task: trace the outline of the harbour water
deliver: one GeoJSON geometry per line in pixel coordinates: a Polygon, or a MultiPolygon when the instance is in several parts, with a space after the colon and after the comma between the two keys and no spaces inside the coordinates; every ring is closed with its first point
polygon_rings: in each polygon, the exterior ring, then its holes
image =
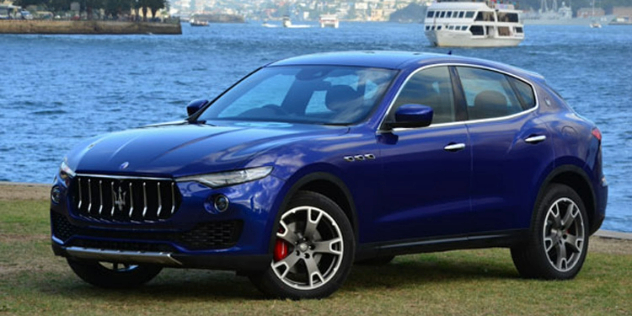
{"type": "Polygon", "coordinates": [[[491,49],[448,49],[431,47],[423,34],[423,24],[362,23],[341,23],[339,29],[306,28],[300,29],[264,28],[257,22],[242,24],[216,24],[203,28],[191,28],[185,23],[182,36],[131,35],[127,36],[97,35],[0,35],[0,166],[0,181],[50,183],[66,151],[80,140],[98,134],[184,118],[186,103],[196,98],[211,98],[257,67],[276,60],[300,54],[328,51],[355,50],[398,50],[449,53],[495,60],[541,73],[579,113],[597,123],[603,134],[604,169],[610,186],[610,196],[604,229],[626,232],[632,232],[632,97],[632,31],[628,26],[606,26],[601,29],[592,29],[587,26],[525,26],[526,39],[519,47],[491,49]]]}

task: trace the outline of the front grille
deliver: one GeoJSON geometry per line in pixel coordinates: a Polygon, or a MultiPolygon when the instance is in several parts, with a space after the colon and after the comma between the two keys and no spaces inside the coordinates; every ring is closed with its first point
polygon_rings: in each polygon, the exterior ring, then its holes
{"type": "Polygon", "coordinates": [[[148,251],[177,252],[167,243],[174,243],[189,250],[220,249],[229,248],[235,245],[240,237],[243,225],[243,221],[227,221],[200,223],[190,230],[186,231],[125,230],[97,229],[93,228],[76,226],[70,223],[66,217],[55,212],[51,212],[53,235],[65,242],[74,237],[66,246],[74,246],[113,250],[148,251]]]}
{"type": "Polygon", "coordinates": [[[119,222],[128,222],[135,221],[139,222],[164,220],[170,218],[178,209],[181,197],[175,181],[168,179],[118,178],[78,175],[73,181],[71,188],[71,202],[76,213],[81,216],[94,219],[119,222]]]}

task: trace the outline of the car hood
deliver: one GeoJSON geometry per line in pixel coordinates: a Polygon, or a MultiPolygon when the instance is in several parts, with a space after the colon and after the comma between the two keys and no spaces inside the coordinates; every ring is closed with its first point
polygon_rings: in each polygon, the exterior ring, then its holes
{"type": "Polygon", "coordinates": [[[74,148],[66,159],[68,165],[78,173],[93,174],[130,174],[148,176],[176,177],[238,169],[244,167],[252,157],[271,148],[306,138],[343,134],[348,131],[348,127],[335,127],[273,123],[237,123],[224,126],[216,126],[197,124],[158,125],[108,134],[90,139],[74,148]]]}

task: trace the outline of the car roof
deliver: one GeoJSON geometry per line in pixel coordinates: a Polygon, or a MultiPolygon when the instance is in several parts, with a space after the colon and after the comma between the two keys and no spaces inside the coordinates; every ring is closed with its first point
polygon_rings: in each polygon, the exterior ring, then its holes
{"type": "Polygon", "coordinates": [[[453,64],[481,66],[516,74],[538,80],[544,80],[541,75],[512,66],[501,63],[480,59],[447,54],[428,53],[420,52],[386,51],[350,51],[346,52],[333,52],[312,54],[293,57],[268,64],[268,67],[295,65],[322,65],[366,67],[381,68],[401,70],[436,64],[453,64]]]}

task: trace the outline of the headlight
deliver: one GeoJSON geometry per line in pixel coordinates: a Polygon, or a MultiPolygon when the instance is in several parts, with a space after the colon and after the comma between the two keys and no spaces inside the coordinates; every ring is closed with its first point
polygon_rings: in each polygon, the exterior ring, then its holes
{"type": "Polygon", "coordinates": [[[215,188],[232,185],[243,183],[263,178],[270,174],[273,168],[272,166],[265,166],[267,167],[262,167],[233,171],[209,174],[192,176],[177,178],[176,181],[180,182],[191,181],[195,181],[206,185],[210,187],[215,188]]]}
{"type": "Polygon", "coordinates": [[[61,163],[59,173],[59,177],[65,182],[66,186],[68,186],[70,182],[71,179],[76,175],[74,171],[67,165],[65,161],[61,163]]]}

